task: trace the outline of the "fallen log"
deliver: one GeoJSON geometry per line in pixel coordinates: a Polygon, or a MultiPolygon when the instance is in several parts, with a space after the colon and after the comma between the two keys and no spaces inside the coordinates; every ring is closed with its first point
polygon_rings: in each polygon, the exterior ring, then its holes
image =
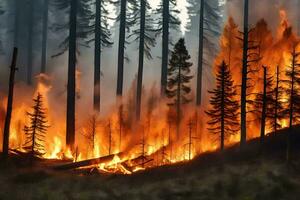
{"type": "Polygon", "coordinates": [[[82,161],[69,163],[61,165],[55,166],[54,165],[53,169],[58,170],[67,170],[74,169],[82,167],[86,167],[99,164],[106,163],[113,161],[116,155],[117,156],[121,159],[124,154],[122,153],[118,153],[120,154],[114,154],[106,156],[93,159],[85,160],[82,161]]]}

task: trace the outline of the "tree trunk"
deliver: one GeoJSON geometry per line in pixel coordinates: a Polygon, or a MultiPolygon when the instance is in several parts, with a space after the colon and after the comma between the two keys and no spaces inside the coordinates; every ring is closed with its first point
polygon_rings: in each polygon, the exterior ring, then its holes
{"type": "Polygon", "coordinates": [[[18,47],[19,41],[18,43],[19,30],[19,26],[20,6],[19,0],[15,0],[14,3],[15,8],[14,23],[14,47],[18,47]]]}
{"type": "Polygon", "coordinates": [[[291,135],[293,131],[293,122],[294,104],[294,94],[295,76],[296,58],[296,47],[294,47],[293,51],[292,66],[291,85],[290,100],[289,117],[289,129],[287,137],[287,144],[286,159],[288,163],[290,160],[290,152],[291,146],[290,142],[291,138],[291,135]]]}
{"type": "Polygon", "coordinates": [[[279,70],[279,66],[277,66],[276,75],[276,82],[275,97],[275,108],[274,123],[274,131],[276,134],[277,130],[277,126],[278,114],[279,98],[279,76],[280,72],[279,70]]]}
{"type": "Polygon", "coordinates": [[[176,127],[177,139],[179,138],[180,130],[181,108],[181,65],[179,65],[178,74],[179,78],[177,88],[177,98],[176,107],[177,105],[176,112],[176,127]]]}
{"type": "Polygon", "coordinates": [[[266,67],[263,67],[264,71],[264,79],[263,96],[263,100],[261,120],[261,131],[260,140],[262,146],[264,142],[265,133],[266,119],[266,115],[267,99],[267,71],[266,67]]]}
{"type": "Polygon", "coordinates": [[[170,15],[169,0],[163,0],[163,25],[162,29],[163,33],[162,38],[162,60],[161,79],[161,95],[164,97],[167,86],[167,80],[168,66],[168,62],[169,44],[169,31],[170,15]]]}
{"type": "Polygon", "coordinates": [[[225,132],[225,63],[223,63],[222,70],[222,93],[221,102],[222,100],[221,105],[221,136],[220,140],[221,143],[220,148],[222,152],[224,150],[225,132]]]}
{"type": "Polygon", "coordinates": [[[43,20],[42,41],[42,50],[41,67],[41,73],[46,73],[47,57],[47,48],[48,30],[48,16],[49,0],[44,0],[43,20]]]}
{"type": "Polygon", "coordinates": [[[75,137],[75,106],[76,84],[76,38],[77,26],[76,22],[77,18],[77,11],[78,1],[76,0],[71,0],[70,15],[70,20],[69,25],[70,23],[69,42],[69,50],[68,71],[68,75],[67,96],[67,109],[66,140],[67,147],[68,147],[72,150],[74,149],[75,137]]]}
{"type": "Polygon", "coordinates": [[[30,85],[32,84],[32,75],[33,65],[32,67],[33,61],[33,26],[34,8],[34,2],[30,0],[28,3],[29,8],[28,13],[29,11],[29,17],[28,22],[29,20],[28,27],[28,32],[27,45],[28,49],[27,56],[27,84],[30,85]]]}
{"type": "Polygon", "coordinates": [[[144,45],[145,37],[145,29],[146,11],[146,2],[145,0],[141,0],[140,17],[140,32],[139,51],[139,55],[138,74],[137,86],[136,107],[136,118],[138,121],[140,120],[141,108],[142,93],[143,77],[144,59],[144,53],[145,43],[144,45]]]}
{"type": "Polygon", "coordinates": [[[101,6],[102,0],[96,0],[96,11],[95,30],[95,47],[94,51],[95,55],[94,60],[94,111],[99,113],[100,112],[101,104],[100,105],[101,95],[101,41],[102,37],[101,20],[101,6]]]}
{"type": "Polygon", "coordinates": [[[247,100],[246,102],[247,94],[247,83],[248,63],[248,15],[249,4],[248,0],[244,0],[244,28],[243,47],[243,57],[242,76],[241,96],[241,135],[240,144],[242,148],[245,145],[247,137],[246,118],[246,108],[247,100]]]}
{"type": "Polygon", "coordinates": [[[124,55],[125,45],[126,27],[126,8],[127,0],[121,0],[120,20],[119,37],[118,57],[118,67],[117,86],[117,96],[122,96],[123,94],[123,85],[124,67],[124,55]]]}
{"type": "Polygon", "coordinates": [[[197,97],[196,102],[197,106],[201,106],[202,96],[202,81],[203,63],[203,50],[204,26],[204,0],[200,0],[200,15],[199,34],[199,40],[198,59],[198,63],[197,82],[197,97]]]}
{"type": "Polygon", "coordinates": [[[16,65],[17,60],[18,50],[17,48],[14,48],[12,61],[10,69],[9,88],[8,98],[7,103],[7,108],[5,121],[3,137],[3,153],[4,157],[6,157],[8,156],[9,144],[10,126],[12,109],[13,103],[14,87],[15,71],[17,70],[16,65]]]}

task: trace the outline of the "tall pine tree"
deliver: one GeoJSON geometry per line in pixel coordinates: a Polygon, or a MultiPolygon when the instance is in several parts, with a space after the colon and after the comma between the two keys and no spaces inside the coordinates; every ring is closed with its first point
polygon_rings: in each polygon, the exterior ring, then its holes
{"type": "Polygon", "coordinates": [[[168,76],[168,69],[169,51],[169,47],[171,42],[170,37],[170,31],[173,30],[178,30],[180,23],[181,25],[180,21],[176,16],[179,11],[175,9],[176,4],[176,0],[161,0],[161,2],[156,12],[160,15],[158,22],[158,31],[163,34],[162,35],[162,55],[161,59],[162,59],[161,65],[162,63],[161,70],[161,94],[164,96],[167,88],[168,76]]]}
{"type": "Polygon", "coordinates": [[[193,77],[191,74],[191,67],[193,64],[189,61],[191,58],[186,48],[185,41],[182,37],[176,44],[172,53],[171,52],[171,57],[169,62],[168,77],[168,81],[166,93],[167,97],[172,101],[168,104],[171,109],[175,110],[176,114],[176,125],[177,137],[179,136],[181,119],[182,119],[182,114],[181,110],[182,105],[188,104],[191,100],[189,96],[191,92],[191,88],[189,84],[193,77]]]}
{"type": "Polygon", "coordinates": [[[28,112],[27,115],[29,118],[29,125],[24,127],[24,131],[26,136],[26,141],[23,148],[33,157],[45,155],[45,139],[47,132],[48,127],[48,122],[46,119],[46,113],[44,107],[43,108],[42,95],[38,94],[36,98],[32,101],[34,101],[34,106],[32,107],[33,111],[32,113],[28,112]]]}
{"type": "Polygon", "coordinates": [[[239,104],[237,100],[237,94],[228,65],[223,61],[221,65],[219,65],[216,77],[216,88],[208,93],[213,95],[210,100],[210,103],[212,107],[210,110],[206,111],[206,113],[210,118],[208,125],[210,126],[209,130],[214,134],[218,134],[220,138],[220,149],[224,151],[225,143],[225,139],[231,135],[234,135],[238,133],[238,129],[239,123],[238,118],[239,104]]]}
{"type": "Polygon", "coordinates": [[[107,3],[111,2],[108,0],[96,0],[96,4],[95,9],[96,9],[95,14],[94,33],[94,43],[95,41],[94,51],[95,55],[94,56],[94,111],[99,112],[100,112],[101,104],[101,53],[103,48],[107,47],[111,47],[113,43],[111,40],[111,35],[110,31],[108,27],[108,17],[109,13],[107,9],[106,10],[107,3]]]}
{"type": "Polygon", "coordinates": [[[154,22],[151,15],[150,10],[151,9],[148,0],[141,0],[140,3],[135,2],[137,3],[134,5],[134,10],[133,15],[138,17],[137,23],[136,23],[139,27],[133,30],[131,35],[128,37],[134,37],[134,41],[139,41],[139,50],[138,73],[137,81],[136,98],[136,119],[139,120],[141,111],[142,93],[143,79],[144,65],[145,55],[147,59],[152,59],[151,48],[155,46],[156,42],[155,41],[155,34],[154,36],[155,31],[153,26],[154,22]]]}

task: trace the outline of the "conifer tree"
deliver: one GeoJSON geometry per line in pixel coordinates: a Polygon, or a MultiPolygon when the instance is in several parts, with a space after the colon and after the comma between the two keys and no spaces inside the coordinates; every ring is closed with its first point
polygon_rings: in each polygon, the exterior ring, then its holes
{"type": "Polygon", "coordinates": [[[284,93],[284,89],[282,85],[283,81],[284,82],[281,78],[280,73],[280,69],[278,65],[275,76],[276,78],[275,82],[275,86],[273,90],[273,100],[271,106],[271,110],[269,114],[268,112],[268,118],[270,118],[270,125],[271,129],[275,134],[280,127],[281,129],[281,123],[280,125],[279,121],[284,118],[284,105],[283,101],[284,99],[283,97],[284,93]]]}
{"type": "Polygon", "coordinates": [[[168,87],[166,91],[166,96],[172,101],[168,105],[176,111],[176,116],[177,137],[179,136],[180,126],[180,122],[182,117],[181,106],[187,104],[191,101],[190,96],[191,91],[190,82],[193,77],[191,74],[191,67],[193,64],[189,61],[191,57],[188,52],[185,45],[185,41],[182,37],[175,45],[173,52],[171,54],[171,58],[169,62],[168,77],[168,87]]]}
{"type": "Polygon", "coordinates": [[[205,112],[211,118],[208,122],[209,127],[208,129],[211,133],[216,134],[220,137],[220,149],[224,151],[225,143],[225,139],[230,136],[238,133],[238,129],[239,123],[238,118],[239,104],[237,100],[237,94],[231,74],[229,68],[224,61],[219,65],[216,77],[216,88],[208,93],[212,94],[210,101],[212,108],[205,112]]]}
{"type": "Polygon", "coordinates": [[[42,95],[38,93],[37,97],[33,100],[34,102],[34,106],[32,107],[33,111],[32,113],[28,112],[27,115],[29,119],[29,125],[24,126],[25,137],[26,135],[26,141],[24,145],[24,149],[33,157],[41,156],[45,154],[45,139],[47,132],[48,127],[48,122],[46,119],[46,111],[43,105],[42,95]]]}

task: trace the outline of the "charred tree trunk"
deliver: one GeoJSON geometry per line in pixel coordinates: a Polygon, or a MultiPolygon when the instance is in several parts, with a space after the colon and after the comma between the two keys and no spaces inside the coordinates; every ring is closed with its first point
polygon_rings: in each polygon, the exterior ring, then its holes
{"type": "Polygon", "coordinates": [[[19,23],[20,9],[19,0],[15,0],[14,3],[15,8],[14,21],[14,46],[17,47],[18,47],[19,43],[18,41],[19,31],[19,23]]]}
{"type": "Polygon", "coordinates": [[[189,141],[188,145],[189,149],[189,159],[190,161],[192,157],[191,156],[192,150],[192,146],[193,140],[192,133],[193,123],[191,119],[188,125],[189,127],[189,141]]]}
{"type": "Polygon", "coordinates": [[[279,80],[280,82],[279,77],[280,72],[279,70],[279,66],[277,66],[276,73],[276,81],[275,96],[275,106],[274,115],[275,113],[274,120],[274,130],[275,134],[277,132],[277,128],[278,124],[277,125],[278,115],[279,99],[279,80]]]}
{"type": "Polygon", "coordinates": [[[117,96],[122,96],[123,94],[123,85],[124,67],[124,56],[125,44],[126,26],[126,8],[127,0],[121,0],[120,19],[119,37],[118,56],[118,67],[117,86],[117,96]]]}
{"type": "Polygon", "coordinates": [[[203,63],[203,51],[204,33],[204,0],[200,0],[200,16],[199,33],[199,37],[198,62],[197,82],[197,97],[196,102],[197,106],[201,106],[202,98],[202,81],[203,63]]]}
{"type": "Polygon", "coordinates": [[[42,40],[42,49],[41,66],[41,73],[46,73],[47,57],[47,49],[48,31],[48,16],[49,0],[44,0],[43,20],[42,40]]]}
{"type": "Polygon", "coordinates": [[[28,49],[27,56],[27,84],[30,85],[32,84],[32,80],[33,62],[33,27],[34,9],[34,2],[30,0],[28,3],[29,8],[28,13],[29,11],[29,17],[28,22],[29,20],[28,27],[28,32],[27,45],[28,49]]]}
{"type": "Polygon", "coordinates": [[[112,149],[112,133],[111,122],[110,120],[108,125],[109,133],[109,139],[108,143],[109,141],[109,146],[108,151],[109,149],[109,154],[107,155],[111,155],[112,150],[111,152],[112,149]]]}
{"type": "Polygon", "coordinates": [[[12,109],[13,104],[14,86],[15,73],[17,69],[16,66],[18,52],[18,48],[14,48],[12,62],[10,68],[9,88],[9,89],[7,105],[7,108],[5,121],[3,137],[3,153],[4,157],[6,157],[8,156],[9,144],[10,126],[12,109]]]}
{"type": "Polygon", "coordinates": [[[169,31],[170,15],[170,11],[169,4],[170,4],[169,0],[163,0],[163,25],[162,29],[163,33],[162,38],[162,60],[161,79],[161,95],[164,97],[167,86],[167,82],[168,66],[168,62],[169,44],[169,31]]]}
{"type": "Polygon", "coordinates": [[[74,149],[75,137],[75,106],[76,84],[76,38],[77,26],[76,22],[77,18],[77,11],[78,1],[76,0],[71,0],[70,15],[70,20],[69,25],[70,23],[69,42],[69,50],[68,71],[68,75],[67,96],[67,118],[66,123],[67,121],[66,128],[66,142],[67,146],[73,150],[74,149]]]}
{"type": "Polygon", "coordinates": [[[221,106],[221,136],[220,140],[221,144],[220,147],[221,151],[224,151],[225,143],[224,145],[225,137],[225,66],[223,66],[222,69],[222,89],[221,106]]]}
{"type": "Polygon", "coordinates": [[[146,11],[146,2],[145,0],[141,0],[140,15],[140,32],[139,51],[139,55],[138,74],[137,86],[136,107],[136,118],[139,122],[140,118],[141,110],[142,90],[143,80],[144,58],[145,40],[145,31],[146,11]]]}
{"type": "Polygon", "coordinates": [[[180,132],[181,116],[181,66],[179,66],[178,71],[179,69],[178,74],[179,78],[177,79],[179,79],[177,85],[177,92],[176,109],[176,126],[177,140],[179,137],[180,132]]]}
{"type": "Polygon", "coordinates": [[[266,117],[267,100],[267,68],[265,67],[263,67],[264,73],[264,78],[263,95],[263,102],[262,106],[261,121],[261,130],[260,139],[261,145],[263,145],[265,136],[266,117]]]}
{"type": "Polygon", "coordinates": [[[288,163],[290,160],[291,139],[291,137],[293,130],[293,122],[294,106],[295,84],[295,80],[296,76],[295,72],[296,62],[296,47],[294,47],[292,55],[293,55],[292,62],[291,80],[291,84],[290,99],[289,117],[289,129],[287,137],[287,144],[286,159],[288,163]]]}
{"type": "Polygon", "coordinates": [[[246,118],[246,108],[247,100],[246,102],[247,94],[247,83],[248,63],[248,30],[249,32],[248,23],[248,14],[249,4],[248,0],[244,0],[244,28],[243,47],[243,57],[242,76],[241,96],[241,135],[240,144],[242,148],[245,145],[247,137],[246,118]]]}
{"type": "Polygon", "coordinates": [[[99,113],[100,112],[101,104],[101,58],[101,41],[102,37],[101,20],[101,1],[103,0],[96,0],[96,11],[95,30],[95,46],[94,51],[95,55],[94,60],[94,111],[99,113]]]}

